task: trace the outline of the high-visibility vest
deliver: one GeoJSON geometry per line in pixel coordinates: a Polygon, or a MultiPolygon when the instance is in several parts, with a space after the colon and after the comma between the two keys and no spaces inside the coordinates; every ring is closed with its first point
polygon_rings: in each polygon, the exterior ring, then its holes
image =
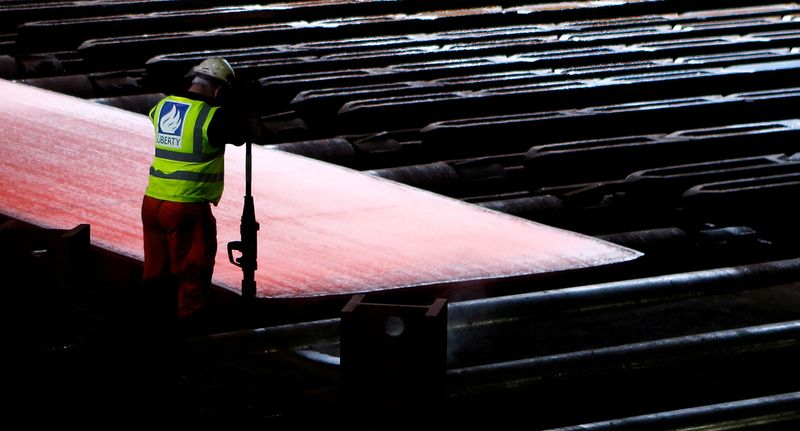
{"type": "Polygon", "coordinates": [[[204,102],[176,96],[168,96],[160,101],[149,113],[155,129],[155,153],[145,194],[158,199],[177,202],[207,202],[218,203],[222,195],[224,183],[224,145],[220,148],[209,146],[207,132],[208,126],[218,108],[211,106],[204,102]]]}

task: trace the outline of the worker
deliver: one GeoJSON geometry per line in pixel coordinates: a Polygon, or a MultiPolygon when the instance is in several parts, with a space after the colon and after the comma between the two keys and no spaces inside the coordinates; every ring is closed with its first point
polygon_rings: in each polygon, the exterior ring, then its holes
{"type": "Polygon", "coordinates": [[[219,56],[203,60],[186,75],[192,79],[186,94],[166,96],[149,113],[155,129],[155,152],[142,205],[144,252],[143,279],[175,274],[178,282],[178,304],[177,317],[181,323],[205,321],[208,310],[208,299],[217,248],[216,220],[210,206],[218,204],[223,192],[225,145],[241,146],[249,139],[259,139],[260,127],[256,118],[246,115],[238,107],[225,103],[235,79],[235,73],[229,62],[219,56]]]}

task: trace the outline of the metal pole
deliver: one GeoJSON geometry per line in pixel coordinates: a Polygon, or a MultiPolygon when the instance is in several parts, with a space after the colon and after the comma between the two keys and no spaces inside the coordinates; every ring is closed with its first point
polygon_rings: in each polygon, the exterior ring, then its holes
{"type": "Polygon", "coordinates": [[[255,217],[254,201],[252,195],[252,167],[251,142],[247,141],[246,146],[246,187],[243,210],[240,227],[241,241],[233,241],[228,243],[228,254],[230,262],[241,268],[243,272],[242,287],[242,298],[249,300],[255,298],[256,290],[256,282],[254,276],[257,266],[257,232],[260,226],[255,217]],[[241,252],[240,258],[233,258],[233,251],[237,251],[241,252]]]}
{"type": "Polygon", "coordinates": [[[255,270],[257,269],[257,240],[255,233],[258,229],[258,224],[255,220],[255,216],[254,203],[252,195],[252,144],[248,141],[246,144],[246,193],[242,219],[242,235],[243,239],[247,237],[246,247],[248,256],[247,261],[243,262],[242,268],[244,273],[242,283],[242,295],[246,298],[254,298],[256,291],[256,283],[254,277],[255,270]]]}

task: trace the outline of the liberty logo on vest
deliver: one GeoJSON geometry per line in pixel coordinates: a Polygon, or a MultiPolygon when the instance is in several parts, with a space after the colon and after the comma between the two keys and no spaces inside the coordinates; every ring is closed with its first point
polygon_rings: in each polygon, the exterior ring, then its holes
{"type": "Polygon", "coordinates": [[[171,101],[167,101],[162,107],[159,113],[158,130],[156,144],[160,146],[164,146],[172,148],[181,148],[181,134],[184,121],[189,106],[188,104],[171,101]]]}

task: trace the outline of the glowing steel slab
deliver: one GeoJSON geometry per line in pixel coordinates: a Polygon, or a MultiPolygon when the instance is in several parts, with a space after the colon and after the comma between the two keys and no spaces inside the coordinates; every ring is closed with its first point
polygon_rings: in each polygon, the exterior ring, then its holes
{"type": "MultiPolygon", "coordinates": [[[[500,278],[598,266],[634,259],[641,253],[592,238],[512,217],[337,166],[257,146],[253,148],[253,195],[260,224],[257,281],[259,298],[293,298],[344,294],[470,280],[500,278]]],[[[0,212],[46,228],[68,229],[82,223],[90,224],[93,244],[141,260],[142,254],[140,207],[152,153],[152,126],[146,116],[19,84],[0,80],[0,123],[3,132],[0,147],[0,212]]],[[[240,291],[241,271],[227,260],[226,242],[239,239],[239,227],[244,191],[244,148],[229,147],[226,156],[226,189],[219,206],[214,209],[218,224],[218,251],[214,279],[216,285],[236,292],[240,291]]]]}

